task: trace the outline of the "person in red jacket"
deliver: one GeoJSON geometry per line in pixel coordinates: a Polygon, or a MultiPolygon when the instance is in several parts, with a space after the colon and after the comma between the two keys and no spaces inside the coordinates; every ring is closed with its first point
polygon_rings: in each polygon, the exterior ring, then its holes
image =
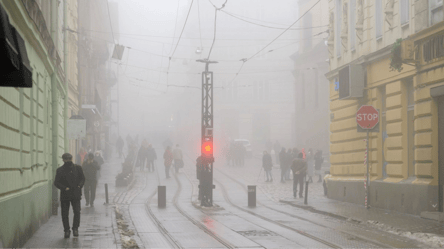
{"type": "Polygon", "coordinates": [[[169,174],[170,168],[172,164],[173,158],[173,154],[172,154],[170,146],[167,146],[163,158],[164,156],[164,160],[165,170],[166,178],[170,178],[169,174]]]}

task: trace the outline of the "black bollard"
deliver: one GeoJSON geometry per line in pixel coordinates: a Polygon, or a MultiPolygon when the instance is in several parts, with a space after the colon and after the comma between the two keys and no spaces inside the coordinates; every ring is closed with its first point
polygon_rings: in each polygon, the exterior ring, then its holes
{"type": "Polygon", "coordinates": [[[307,203],[308,195],[308,186],[309,182],[307,181],[306,180],[305,189],[304,204],[307,205],[308,201],[307,203]]]}
{"type": "Polygon", "coordinates": [[[248,206],[251,207],[256,207],[256,186],[254,185],[249,185],[248,188],[248,206]]]}
{"type": "Polygon", "coordinates": [[[108,184],[105,184],[105,188],[106,200],[106,204],[109,204],[108,191],[108,184]]]}
{"type": "Polygon", "coordinates": [[[166,186],[158,186],[158,207],[161,208],[165,208],[166,206],[166,186]]]}

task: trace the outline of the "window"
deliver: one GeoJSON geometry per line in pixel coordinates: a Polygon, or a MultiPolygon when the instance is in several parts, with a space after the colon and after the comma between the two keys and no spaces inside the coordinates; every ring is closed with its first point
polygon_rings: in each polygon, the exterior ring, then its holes
{"type": "Polygon", "coordinates": [[[382,37],[383,16],[382,4],[382,0],[375,0],[375,23],[376,37],[377,39],[382,37]]]}
{"type": "Polygon", "coordinates": [[[400,11],[401,25],[408,24],[409,22],[409,0],[400,0],[400,11]]]}
{"type": "Polygon", "coordinates": [[[443,20],[443,0],[429,0],[429,19],[430,25],[433,25],[443,20]]]}
{"type": "Polygon", "coordinates": [[[341,41],[340,36],[341,32],[342,16],[342,0],[336,0],[336,30],[335,34],[336,44],[336,52],[337,57],[340,57],[341,55],[341,41]]]}
{"type": "Polygon", "coordinates": [[[350,20],[350,48],[351,50],[355,50],[356,36],[356,0],[350,0],[350,8],[349,12],[350,20]]]}

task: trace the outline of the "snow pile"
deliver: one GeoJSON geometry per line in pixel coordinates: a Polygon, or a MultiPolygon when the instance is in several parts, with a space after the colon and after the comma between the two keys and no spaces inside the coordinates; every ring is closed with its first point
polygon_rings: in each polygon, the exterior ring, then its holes
{"type": "Polygon", "coordinates": [[[135,235],[134,231],[130,229],[128,229],[128,225],[126,221],[125,222],[124,217],[118,206],[115,206],[116,220],[116,221],[118,228],[119,233],[121,237],[122,245],[123,248],[139,248],[136,242],[131,236],[135,235]]]}
{"type": "Polygon", "coordinates": [[[415,233],[403,231],[399,229],[384,224],[377,221],[369,220],[367,223],[376,227],[381,230],[412,239],[428,245],[432,247],[444,248],[444,237],[429,233],[415,233]]]}

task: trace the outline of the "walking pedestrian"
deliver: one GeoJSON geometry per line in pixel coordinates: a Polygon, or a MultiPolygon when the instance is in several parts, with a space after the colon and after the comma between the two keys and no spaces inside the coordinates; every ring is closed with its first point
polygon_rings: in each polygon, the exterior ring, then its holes
{"type": "Polygon", "coordinates": [[[157,155],[154,149],[153,147],[152,149],[152,144],[150,144],[148,145],[147,156],[147,163],[148,171],[153,172],[154,172],[154,161],[157,160],[157,155]]]}
{"type": "Polygon", "coordinates": [[[81,166],[77,165],[72,162],[72,155],[68,153],[64,153],[62,157],[64,164],[57,169],[54,184],[60,190],[61,212],[62,219],[64,230],[64,238],[70,238],[69,211],[70,205],[72,205],[74,215],[73,219],[73,223],[72,230],[75,237],[79,236],[78,232],[78,228],[80,224],[80,209],[81,211],[80,203],[82,192],[82,188],[85,182],[85,177],[81,166]]]}
{"type": "Polygon", "coordinates": [[[183,166],[183,156],[182,151],[179,147],[179,144],[176,144],[176,148],[173,151],[173,155],[175,171],[177,173],[179,172],[179,168],[182,168],[183,166]]]}
{"type": "Polygon", "coordinates": [[[84,174],[85,178],[84,191],[86,203],[86,206],[91,205],[89,206],[94,207],[94,203],[97,184],[97,173],[100,169],[100,167],[98,163],[94,160],[94,155],[91,153],[89,153],[87,159],[84,163],[82,167],[84,174]]]}
{"type": "Polygon", "coordinates": [[[167,146],[163,156],[164,160],[164,162],[166,178],[170,178],[169,173],[170,168],[173,160],[173,155],[171,151],[171,147],[169,146],[167,146]]]}
{"type": "Polygon", "coordinates": [[[290,176],[291,166],[292,163],[295,158],[294,159],[294,154],[293,152],[295,148],[293,150],[290,148],[289,148],[286,155],[285,167],[286,171],[285,176],[285,180],[290,180],[290,176]]]}
{"type": "Polygon", "coordinates": [[[144,170],[148,155],[148,144],[146,140],[143,140],[142,144],[138,152],[137,161],[137,163],[140,167],[140,171],[144,171],[144,170]]]}
{"type": "Polygon", "coordinates": [[[315,165],[315,174],[319,176],[318,183],[322,182],[321,178],[322,178],[321,170],[322,164],[324,161],[324,159],[322,155],[322,150],[317,150],[317,151],[314,157],[315,165]]]}
{"type": "Polygon", "coordinates": [[[285,148],[282,148],[279,154],[280,167],[281,171],[281,183],[285,183],[285,180],[284,180],[287,169],[287,154],[285,148]]]}
{"type": "Polygon", "coordinates": [[[310,147],[306,156],[307,166],[307,181],[311,183],[313,183],[313,179],[312,178],[314,174],[314,156],[313,151],[310,147]]]}
{"type": "Polygon", "coordinates": [[[266,174],[267,179],[266,182],[271,182],[273,181],[272,174],[271,169],[272,171],[272,159],[270,155],[267,151],[264,151],[262,161],[263,165],[262,165],[266,174]]]}
{"type": "Polygon", "coordinates": [[[280,164],[280,157],[279,153],[281,150],[281,146],[278,140],[276,140],[273,146],[274,148],[274,150],[276,154],[275,153],[275,158],[276,164],[280,164]]]}
{"type": "Polygon", "coordinates": [[[293,195],[295,199],[296,197],[297,191],[297,187],[298,183],[300,187],[299,196],[301,198],[303,198],[302,192],[303,194],[304,178],[306,173],[307,167],[306,162],[303,158],[303,156],[302,152],[300,152],[297,159],[294,160],[292,164],[291,168],[293,172],[293,195]]]}
{"type": "Polygon", "coordinates": [[[123,154],[124,141],[120,135],[119,138],[118,138],[116,143],[118,154],[119,152],[119,157],[120,159],[123,154]]]}
{"type": "Polygon", "coordinates": [[[76,156],[76,162],[78,165],[82,165],[86,155],[87,155],[87,153],[84,147],[81,147],[77,155],[76,156]]]}

